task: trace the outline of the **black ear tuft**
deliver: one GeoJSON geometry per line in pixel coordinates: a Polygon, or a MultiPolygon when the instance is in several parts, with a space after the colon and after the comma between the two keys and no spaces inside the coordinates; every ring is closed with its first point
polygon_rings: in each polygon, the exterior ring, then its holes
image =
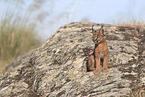
{"type": "Polygon", "coordinates": [[[102,36],[105,36],[104,33],[103,25],[102,25],[99,31],[102,36]]]}
{"type": "Polygon", "coordinates": [[[92,25],[92,31],[94,26],[95,25],[92,25]]]}
{"type": "Polygon", "coordinates": [[[93,24],[92,26],[92,33],[94,31],[93,27],[95,26],[93,24]]]}

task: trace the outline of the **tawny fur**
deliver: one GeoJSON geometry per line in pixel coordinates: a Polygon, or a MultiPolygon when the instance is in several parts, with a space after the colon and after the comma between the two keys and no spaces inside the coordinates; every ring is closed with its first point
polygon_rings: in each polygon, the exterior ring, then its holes
{"type": "Polygon", "coordinates": [[[103,63],[102,61],[103,66],[103,71],[107,71],[108,69],[108,65],[110,66],[112,65],[108,64],[108,52],[107,43],[104,37],[104,32],[103,25],[99,30],[99,31],[93,29],[93,25],[92,27],[92,31],[93,33],[92,40],[93,40],[95,44],[94,53],[89,57],[88,62],[88,69],[90,70],[94,70],[94,72],[95,74],[100,72],[100,70],[102,69],[102,65],[101,67],[100,63],[101,62],[100,59],[103,59],[103,63]]]}

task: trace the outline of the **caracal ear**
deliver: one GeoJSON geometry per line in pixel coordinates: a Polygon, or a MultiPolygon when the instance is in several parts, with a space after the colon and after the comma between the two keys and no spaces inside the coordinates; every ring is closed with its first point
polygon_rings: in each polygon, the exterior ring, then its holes
{"type": "Polygon", "coordinates": [[[99,31],[99,33],[103,36],[105,36],[104,33],[103,25],[102,25],[99,31]]]}
{"type": "Polygon", "coordinates": [[[92,33],[94,33],[94,28],[93,30],[94,25],[92,25],[92,33]]]}
{"type": "Polygon", "coordinates": [[[96,33],[98,31],[94,29],[93,30],[94,25],[92,25],[92,33],[96,33]]]}

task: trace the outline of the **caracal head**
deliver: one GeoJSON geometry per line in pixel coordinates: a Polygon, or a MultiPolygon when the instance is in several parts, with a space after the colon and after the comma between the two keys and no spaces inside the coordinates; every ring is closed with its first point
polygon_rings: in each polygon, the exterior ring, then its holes
{"type": "Polygon", "coordinates": [[[104,33],[103,24],[99,30],[95,30],[93,29],[94,25],[92,25],[92,33],[93,31],[92,39],[95,44],[99,44],[101,41],[100,37],[104,37],[104,33]]]}

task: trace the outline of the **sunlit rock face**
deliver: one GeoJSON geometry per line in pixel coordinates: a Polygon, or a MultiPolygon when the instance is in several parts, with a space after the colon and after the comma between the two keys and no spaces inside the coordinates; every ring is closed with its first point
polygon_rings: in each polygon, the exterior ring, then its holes
{"type": "Polygon", "coordinates": [[[106,72],[101,71],[101,72],[97,74],[93,74],[93,71],[87,72],[87,66],[86,68],[88,58],[93,52],[94,48],[94,44],[91,39],[92,35],[92,25],[95,25],[93,29],[99,29],[102,24],[97,24],[90,22],[72,22],[74,23],[67,24],[59,28],[53,36],[49,38],[42,46],[23,55],[19,57],[7,67],[7,69],[4,74],[0,78],[0,96],[20,96],[25,97],[29,96],[40,97],[38,96],[47,97],[45,96],[52,97],[80,97],[85,96],[89,97],[93,96],[100,97],[105,97],[105,96],[109,97],[116,96],[114,97],[137,95],[145,95],[144,93],[145,73],[144,75],[145,69],[144,67],[145,63],[145,42],[143,37],[145,37],[144,32],[145,31],[143,27],[129,26],[124,26],[108,25],[104,24],[104,28],[109,51],[109,61],[113,66],[106,72]]]}

